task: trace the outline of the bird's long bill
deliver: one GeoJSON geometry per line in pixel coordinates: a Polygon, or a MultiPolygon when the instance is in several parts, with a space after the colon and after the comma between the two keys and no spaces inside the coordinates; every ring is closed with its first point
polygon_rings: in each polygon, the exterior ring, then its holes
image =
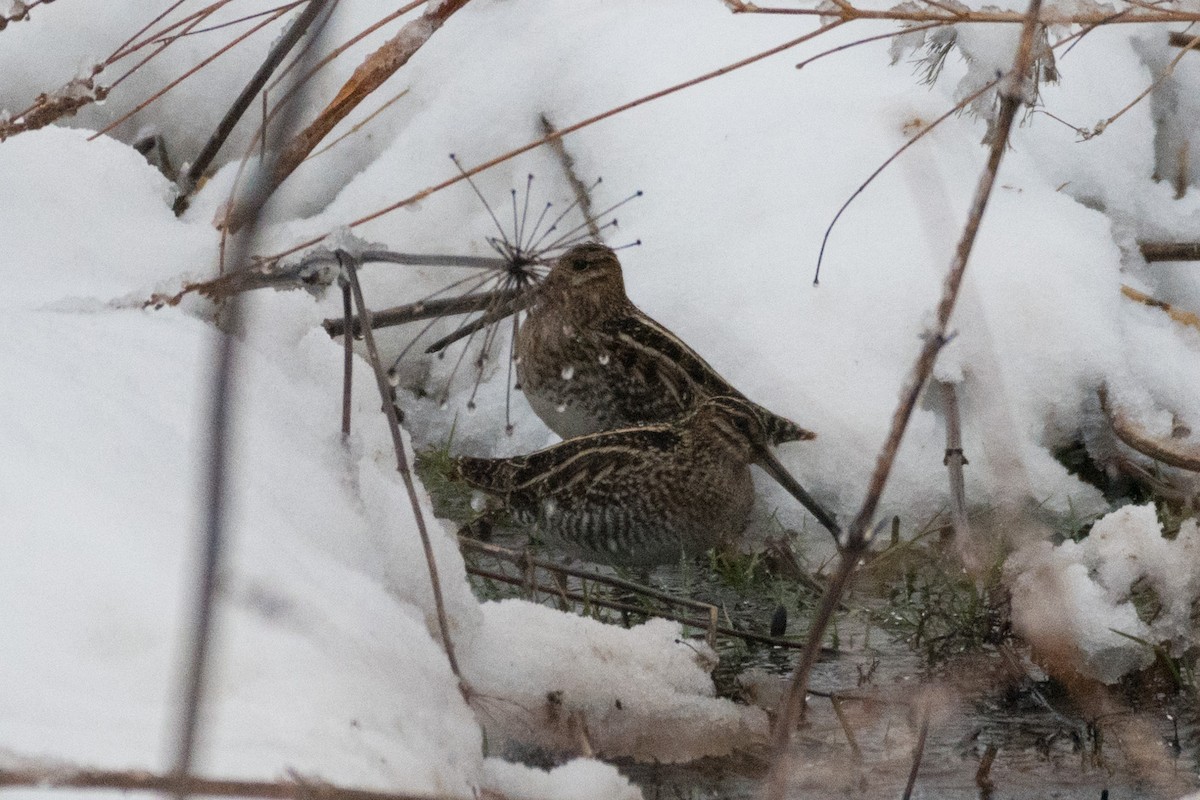
{"type": "Polygon", "coordinates": [[[834,537],[840,544],[841,530],[833,515],[823,508],[795,479],[786,469],[772,452],[763,444],[757,447],[758,458],[756,462],[762,468],[805,507],[834,537]]]}

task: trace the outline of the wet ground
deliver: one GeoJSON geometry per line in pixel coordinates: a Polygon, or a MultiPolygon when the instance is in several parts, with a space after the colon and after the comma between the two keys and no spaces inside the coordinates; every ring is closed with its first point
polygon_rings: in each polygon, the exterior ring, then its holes
{"type": "MultiPolygon", "coordinates": [[[[836,620],[813,676],[806,721],[795,737],[792,797],[902,798],[916,759],[912,797],[945,799],[1060,798],[1067,800],[1178,798],[1200,787],[1200,728],[1194,687],[1183,689],[1163,676],[1147,675],[1134,684],[1081,697],[1047,677],[1005,627],[1003,602],[928,569],[937,556],[935,544],[900,545],[866,569],[836,620]]],[[[575,566],[634,583],[648,583],[658,592],[711,604],[724,632],[715,636],[720,662],[713,678],[721,695],[773,709],[797,659],[797,648],[764,643],[763,637],[801,643],[821,587],[792,570],[814,568],[767,551],[755,555],[691,561],[641,574],[618,573],[582,563],[575,566]],[[748,641],[732,634],[740,630],[758,638],[748,641]],[[789,620],[781,631],[781,605],[789,620]]],[[[700,622],[710,617],[694,605],[677,606],[618,587],[543,570],[532,582],[528,569],[475,553],[467,561],[487,573],[515,575],[515,584],[476,576],[476,591],[485,597],[524,596],[621,624],[637,623],[646,613],[674,614],[700,622]],[[625,610],[601,606],[606,599],[625,610]]],[[[759,797],[768,759],[760,748],[684,765],[617,763],[623,772],[642,787],[647,799],[734,800],[759,797]]],[[[526,542],[522,535],[501,531],[491,543],[520,549],[526,542]]],[[[712,633],[697,624],[684,630],[699,638],[712,633]]]]}

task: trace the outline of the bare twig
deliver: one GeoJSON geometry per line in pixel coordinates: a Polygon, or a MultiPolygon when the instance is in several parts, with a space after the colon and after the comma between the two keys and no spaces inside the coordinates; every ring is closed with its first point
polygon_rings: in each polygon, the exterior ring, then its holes
{"type": "Polygon", "coordinates": [[[1194,472],[1200,472],[1200,448],[1175,439],[1166,439],[1150,434],[1114,407],[1104,386],[1098,392],[1101,405],[1114,432],[1121,441],[1138,452],[1169,465],[1194,472]]]}
{"type": "Polygon", "coordinates": [[[991,768],[998,753],[998,746],[993,743],[989,743],[986,747],[985,751],[981,759],[974,778],[976,786],[982,790],[990,790],[994,785],[990,775],[991,768]]]}
{"type": "Polygon", "coordinates": [[[1012,124],[1024,97],[1023,91],[1032,61],[1032,53],[1041,0],[1032,0],[1023,18],[1022,33],[1012,70],[1000,83],[1000,106],[988,160],[979,181],[968,218],[943,288],[943,293],[937,309],[935,327],[927,335],[892,420],[890,432],[878,457],[862,506],[846,533],[838,567],[814,617],[807,647],[798,663],[776,719],[773,746],[773,759],[767,787],[767,800],[783,800],[786,792],[789,750],[792,730],[801,716],[810,673],[815,660],[813,652],[822,640],[835,608],[871,538],[870,525],[889,476],[911,415],[941,349],[948,342],[948,328],[968,262],[1007,145],[1012,124]]]}
{"type": "MultiPolygon", "coordinates": [[[[306,254],[302,259],[293,262],[261,261],[252,267],[221,275],[214,279],[186,284],[179,292],[172,296],[155,295],[145,302],[144,306],[178,305],[186,295],[197,293],[215,301],[220,301],[243,292],[272,287],[277,290],[324,287],[331,286],[338,274],[336,256],[333,252],[321,250],[306,254]]],[[[369,249],[358,256],[361,263],[390,263],[418,266],[444,266],[495,269],[503,267],[508,263],[502,259],[491,257],[411,254],[369,249]]],[[[429,316],[460,312],[442,311],[429,316]]],[[[400,324],[408,319],[387,324],[400,324]]],[[[461,302],[460,297],[452,302],[461,302]]]]}
{"type": "Polygon", "coordinates": [[[913,758],[905,790],[902,796],[902,800],[910,800],[915,786],[916,780],[925,749],[929,726],[929,711],[927,702],[922,706],[921,717],[921,722],[917,741],[914,747],[913,758]]]}
{"type": "MultiPolygon", "coordinates": [[[[580,179],[575,171],[574,160],[567,151],[560,135],[549,140],[549,146],[558,159],[568,183],[575,197],[590,234],[594,238],[598,238],[600,234],[599,227],[596,220],[593,216],[591,200],[587,185],[580,179]]],[[[544,136],[551,137],[558,131],[546,114],[542,112],[539,116],[540,125],[544,136]]]]}
{"type": "Polygon", "coordinates": [[[950,488],[951,516],[958,552],[970,574],[977,574],[980,566],[969,529],[966,507],[963,467],[968,462],[964,455],[961,436],[961,424],[955,384],[949,382],[939,382],[946,425],[946,447],[944,464],[947,468],[950,488]]]}
{"type": "Polygon", "coordinates": [[[248,30],[226,44],[156,92],[100,130],[88,137],[89,141],[108,133],[159,99],[167,93],[248,38],[284,15],[292,7],[285,7],[253,26],[248,30]]]}
{"type": "MultiPolygon", "coordinates": [[[[797,46],[845,23],[839,20],[821,27],[804,35],[736,62],[613,108],[576,123],[470,168],[440,183],[428,187],[412,195],[349,223],[349,227],[353,228],[420,201],[433,194],[554,140],[568,135],[603,120],[644,104],[726,74],[797,46]]],[[[272,255],[270,259],[282,258],[320,243],[329,234],[325,234],[300,243],[288,249],[272,255]]]]}
{"type": "MultiPolygon", "coordinates": [[[[206,435],[201,439],[207,444],[203,462],[206,466],[203,483],[204,513],[201,543],[201,565],[192,614],[187,660],[181,682],[182,705],[177,723],[177,746],[171,775],[177,781],[176,796],[186,798],[206,690],[215,615],[215,594],[228,534],[226,528],[228,509],[229,463],[234,385],[240,353],[237,336],[230,333],[218,336],[213,363],[213,373],[206,435]]],[[[234,243],[234,264],[242,264],[244,253],[252,251],[258,224],[257,214],[250,219],[249,231],[234,243]]],[[[236,331],[240,326],[242,315],[240,295],[234,294],[224,308],[230,329],[236,331]]],[[[268,177],[263,164],[254,173],[251,185],[256,186],[268,177]]],[[[331,0],[310,0],[314,5],[323,6],[331,0]]]]}
{"type": "MultiPolygon", "coordinates": [[[[445,22],[448,18],[464,6],[469,0],[446,0],[428,6],[420,17],[404,25],[396,35],[367,58],[358,68],[330,103],[305,130],[296,135],[284,149],[277,162],[270,187],[271,191],[283,182],[334,128],[340,122],[369,95],[402,67],[445,22]]],[[[224,226],[231,230],[238,230],[245,216],[261,198],[248,197],[230,211],[224,226]]]]}
{"type": "MultiPolygon", "coordinates": [[[[847,2],[834,2],[839,7],[834,9],[824,6],[803,8],[759,6],[739,0],[725,0],[727,6],[735,13],[783,15],[818,16],[825,19],[834,18],[841,21],[864,20],[882,20],[908,22],[975,23],[1024,23],[1027,17],[1021,12],[995,9],[951,11],[916,10],[909,4],[899,4],[887,9],[872,10],[859,8],[847,2]]],[[[1038,15],[1034,23],[1043,26],[1091,25],[1116,23],[1181,23],[1200,22],[1200,12],[1164,9],[1148,9],[1141,13],[1124,15],[1114,20],[1111,11],[1097,4],[1094,10],[1072,13],[1054,10],[1038,15]]]]}
{"type": "Polygon", "coordinates": [[[1121,288],[1122,294],[1130,299],[1150,307],[1162,310],[1174,321],[1185,326],[1200,330],[1200,316],[1195,313],[1179,309],[1164,301],[1158,300],[1131,287],[1123,284],[1121,288]]]}
{"type": "Polygon", "coordinates": [[[198,180],[211,163],[245,111],[278,66],[304,35],[324,7],[322,3],[309,2],[303,11],[286,28],[283,34],[272,46],[267,56],[230,107],[199,154],[179,181],[180,192],[174,204],[175,214],[180,214],[187,208],[188,199],[198,180]]]}
{"type": "Polygon", "coordinates": [[[350,285],[360,318],[366,323],[362,329],[369,362],[373,369],[394,446],[397,466],[407,492],[423,549],[431,584],[438,626],[450,666],[459,683],[460,690],[466,698],[469,690],[459,668],[449,628],[436,561],[415,485],[409,467],[390,385],[379,355],[371,325],[371,313],[366,305],[358,278],[356,259],[344,251],[337,252],[350,285]]]}
{"type": "Polygon", "coordinates": [[[150,772],[89,769],[70,770],[54,769],[0,769],[0,788],[57,789],[83,789],[162,792],[178,795],[194,794],[203,796],[265,798],[272,800],[449,800],[444,797],[342,787],[319,781],[310,782],[297,780],[263,781],[210,778],[191,776],[157,775],[150,772]]]}
{"type": "Polygon", "coordinates": [[[1176,261],[1200,261],[1200,242],[1150,242],[1138,242],[1141,254],[1147,262],[1176,261]]]}
{"type": "MultiPolygon", "coordinates": [[[[427,300],[381,310],[372,314],[372,325],[374,330],[439,317],[471,313],[488,309],[498,305],[506,306],[520,294],[513,290],[497,290],[488,292],[470,293],[462,296],[436,300],[427,300]]],[[[351,317],[348,323],[344,319],[332,318],[323,321],[323,326],[331,337],[343,335],[347,324],[351,325],[352,335],[356,337],[361,336],[361,325],[358,317],[351,317]]]]}
{"type": "MultiPolygon", "coordinates": [[[[351,410],[353,367],[353,336],[345,336],[343,343],[343,398],[342,431],[343,441],[347,440],[351,432],[351,410]]],[[[343,301],[343,316],[345,329],[350,329],[352,317],[352,291],[348,282],[343,281],[342,289],[343,301]]]]}

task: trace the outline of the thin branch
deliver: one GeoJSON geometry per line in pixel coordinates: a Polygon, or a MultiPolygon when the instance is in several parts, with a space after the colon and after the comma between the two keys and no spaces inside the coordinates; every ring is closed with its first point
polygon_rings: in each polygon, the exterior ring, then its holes
{"type": "Polygon", "coordinates": [[[436,560],[416,489],[409,466],[390,385],[379,355],[371,325],[371,313],[366,305],[358,278],[356,259],[344,251],[337,252],[350,285],[360,318],[367,324],[362,329],[369,362],[372,366],[394,446],[397,466],[407,492],[423,549],[430,580],[440,634],[450,667],[459,682],[459,687],[465,699],[469,694],[469,689],[460,671],[449,627],[436,560]]]}
{"type": "Polygon", "coordinates": [[[914,747],[912,762],[904,793],[901,800],[910,800],[915,786],[916,780],[925,749],[929,727],[929,710],[926,702],[921,713],[921,723],[917,741],[914,747]]]}
{"type": "Polygon", "coordinates": [[[1185,443],[1178,440],[1161,438],[1147,432],[1111,404],[1106,388],[1102,387],[1098,393],[1102,408],[1116,436],[1124,443],[1139,453],[1171,466],[1194,472],[1200,472],[1200,448],[1194,445],[1190,447],[1185,443]]]}
{"type": "Polygon", "coordinates": [[[813,282],[814,287],[819,285],[819,277],[825,251],[832,231],[843,214],[855,200],[874,180],[904,152],[950,117],[958,113],[998,84],[1001,79],[997,78],[985,84],[972,94],[957,103],[945,113],[925,126],[907,141],[872,172],[855,190],[839,208],[825,230],[819,252],[813,282]]]}
{"type": "Polygon", "coordinates": [[[947,468],[950,491],[951,517],[958,551],[969,573],[977,574],[980,567],[969,527],[966,506],[963,466],[968,463],[964,455],[961,434],[961,422],[955,384],[950,382],[939,382],[943,410],[946,426],[946,445],[944,464],[947,468]]]}
{"type": "MultiPolygon", "coordinates": [[[[206,692],[215,618],[216,589],[228,536],[227,525],[230,477],[229,470],[234,384],[237,379],[240,350],[237,335],[218,333],[212,378],[206,436],[202,437],[206,447],[202,463],[206,465],[203,480],[204,513],[201,542],[201,565],[191,617],[192,624],[188,644],[188,656],[181,682],[182,705],[177,722],[175,759],[172,769],[176,796],[181,799],[187,796],[206,692]]],[[[250,219],[249,231],[234,243],[234,263],[241,264],[245,254],[253,250],[259,220],[257,214],[250,219]]],[[[234,294],[224,308],[230,332],[241,328],[243,314],[240,295],[234,294]]],[[[260,165],[250,182],[255,186],[267,179],[264,165],[260,165]]],[[[331,0],[310,0],[314,5],[323,6],[331,0]]]]}
{"type": "MultiPolygon", "coordinates": [[[[465,5],[469,0],[445,0],[427,6],[425,12],[418,18],[404,25],[396,35],[370,55],[355,71],[328,106],[318,114],[317,118],[286,145],[278,158],[269,188],[273,190],[283,182],[342,120],[367,97],[407,63],[432,35],[443,26],[446,20],[465,5]]],[[[230,211],[224,226],[231,230],[237,230],[246,214],[266,198],[247,196],[230,211]]]]}
{"type": "Polygon", "coordinates": [[[1164,312],[1174,321],[1180,324],[1200,331],[1200,316],[1192,312],[1181,310],[1164,301],[1158,300],[1127,285],[1122,284],[1121,293],[1126,297],[1149,307],[1160,309],[1164,312]]]}
{"type": "MultiPolygon", "coordinates": [[[[433,194],[554,140],[564,137],[598,122],[644,104],[734,71],[781,52],[786,51],[842,25],[844,21],[839,20],[825,25],[807,34],[718,69],[618,106],[568,126],[487,161],[465,170],[442,182],[428,187],[412,195],[349,223],[349,227],[353,228],[420,201],[433,194]]],[[[318,244],[329,235],[325,234],[300,243],[288,249],[272,255],[271,259],[282,258],[318,244]]]]}
{"type": "Polygon", "coordinates": [[[286,28],[282,36],[277,39],[259,67],[230,107],[186,173],[179,178],[179,193],[174,205],[175,214],[180,215],[187,207],[189,197],[199,177],[204,173],[255,97],[286,56],[305,34],[325,4],[309,2],[303,11],[286,28]]]}
{"type": "Polygon", "coordinates": [[[83,789],[155,792],[183,795],[192,794],[205,796],[263,798],[270,800],[449,800],[444,796],[419,795],[342,787],[324,782],[299,780],[263,781],[160,775],[147,772],[91,769],[68,770],[56,769],[0,769],[0,788],[55,789],[83,789]]]}
{"type": "MultiPolygon", "coordinates": [[[[878,20],[911,22],[970,23],[1022,23],[1027,19],[1022,12],[999,10],[968,10],[949,12],[912,9],[909,4],[900,4],[889,9],[873,10],[859,8],[848,3],[835,3],[839,8],[820,7],[816,8],[764,7],[736,0],[726,0],[726,5],[735,13],[778,15],[818,16],[824,19],[834,18],[844,22],[855,20],[878,20]]],[[[1200,12],[1168,10],[1147,10],[1141,13],[1124,15],[1119,19],[1111,19],[1111,12],[1096,6],[1097,10],[1078,13],[1065,13],[1054,10],[1039,15],[1033,22],[1042,26],[1090,25],[1116,23],[1173,23],[1200,22],[1200,12]]]]}
{"type": "Polygon", "coordinates": [[[813,620],[808,645],[793,674],[789,688],[776,719],[771,770],[768,777],[767,800],[783,800],[786,792],[791,734],[801,715],[817,647],[822,640],[835,608],[859,561],[869,546],[873,533],[870,526],[916,403],[931,373],[938,354],[948,340],[948,328],[968,262],[1007,146],[1012,125],[1023,98],[1024,84],[1029,74],[1041,0],[1032,0],[1025,14],[1020,41],[1011,71],[1000,83],[1000,106],[988,160],[978,184],[972,206],[946,280],[937,310],[935,327],[927,335],[892,420],[891,429],[877,460],[862,506],[846,533],[837,570],[813,620]]]}
{"type": "Polygon", "coordinates": [[[1167,261],[1200,261],[1200,242],[1139,242],[1139,249],[1144,259],[1149,263],[1167,261]]]}
{"type": "MultiPolygon", "coordinates": [[[[349,438],[351,431],[351,413],[353,362],[353,336],[345,336],[343,343],[343,403],[342,430],[343,442],[349,438]]],[[[343,307],[343,320],[345,328],[349,328],[353,317],[352,294],[349,282],[342,281],[343,307]]]]}
{"type": "MultiPolygon", "coordinates": [[[[381,310],[372,314],[372,326],[374,330],[424,320],[485,310],[497,304],[505,305],[520,294],[514,290],[496,290],[487,292],[469,293],[461,296],[437,300],[426,300],[381,310]]],[[[346,321],[339,318],[330,318],[323,321],[323,326],[331,337],[342,336],[346,329],[346,321]]],[[[361,325],[358,317],[352,317],[350,323],[353,337],[361,337],[361,325]]]]}
{"type": "Polygon", "coordinates": [[[287,12],[288,8],[284,8],[253,26],[248,30],[226,44],[140,103],[132,109],[89,137],[89,141],[93,140],[102,135],[107,134],[139,112],[155,102],[184,81],[189,78],[248,38],[269,25],[287,12]]]}

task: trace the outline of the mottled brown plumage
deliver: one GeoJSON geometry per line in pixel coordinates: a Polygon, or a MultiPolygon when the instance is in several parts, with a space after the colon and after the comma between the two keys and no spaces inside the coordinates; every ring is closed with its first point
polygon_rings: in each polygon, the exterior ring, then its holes
{"type": "MultiPolygon", "coordinates": [[[[534,525],[544,538],[592,561],[643,566],[677,561],[682,553],[699,553],[737,538],[745,528],[755,495],[749,469],[751,463],[761,466],[810,509],[819,508],[768,450],[769,437],[759,408],[743,398],[717,397],[704,399],[692,412],[672,423],[652,424],[580,436],[528,455],[504,459],[457,458],[456,474],[469,485],[501,498],[520,523],[534,525]]],[[[831,517],[820,511],[822,523],[836,527],[831,517]]]]}
{"type": "MultiPolygon", "coordinates": [[[[552,430],[564,438],[645,423],[671,422],[695,409],[706,398],[723,396],[746,399],[686,344],[637,308],[626,295],[620,262],[612,249],[595,242],[578,245],[561,256],[537,292],[516,337],[517,377],[530,405],[552,430]]],[[[755,404],[771,444],[814,438],[814,434],[755,404]]]]}

